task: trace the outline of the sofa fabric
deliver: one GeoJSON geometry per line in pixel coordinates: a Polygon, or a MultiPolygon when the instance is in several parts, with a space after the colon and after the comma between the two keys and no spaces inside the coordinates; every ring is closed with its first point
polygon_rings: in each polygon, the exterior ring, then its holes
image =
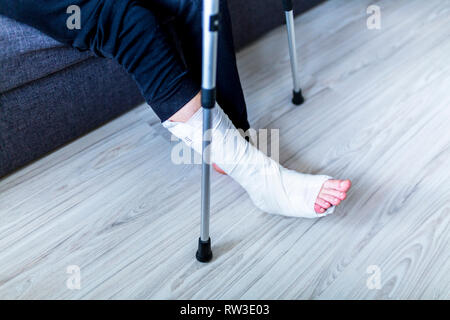
{"type": "Polygon", "coordinates": [[[78,64],[71,66],[49,76],[31,82],[24,86],[0,94],[0,175],[6,174],[94,129],[139,104],[143,100],[135,84],[121,68],[110,60],[106,61],[102,59],[91,58],[78,64]]]}
{"type": "MultiPolygon", "coordinates": [[[[109,59],[95,57],[92,53],[79,51],[65,46],[32,28],[0,15],[0,178],[111,120],[136,106],[144,101],[135,83],[120,65],[109,59]]],[[[232,19],[235,44],[238,49],[243,47],[273,28],[284,23],[284,14],[281,0],[228,0],[232,19]]],[[[294,0],[296,14],[303,12],[324,0],[294,0]]]]}
{"type": "Polygon", "coordinates": [[[88,52],[80,52],[64,45],[51,38],[46,36],[29,26],[17,22],[4,16],[0,15],[0,59],[1,63],[0,84],[0,93],[22,86],[30,82],[44,77],[87,59],[94,55],[88,52]]]}
{"type": "Polygon", "coordinates": [[[135,84],[125,72],[122,67],[111,60],[97,58],[88,52],[81,52],[62,45],[32,28],[16,22],[4,16],[0,16],[0,177],[1,177],[92,130],[136,106],[143,100],[135,84]]]}

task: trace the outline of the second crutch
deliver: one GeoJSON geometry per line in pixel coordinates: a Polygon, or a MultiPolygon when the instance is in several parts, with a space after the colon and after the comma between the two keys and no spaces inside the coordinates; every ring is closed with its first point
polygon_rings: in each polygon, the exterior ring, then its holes
{"type": "Polygon", "coordinates": [[[294,21],[293,4],[293,0],[283,0],[283,5],[285,13],[286,19],[287,34],[288,36],[289,50],[291,65],[293,81],[294,88],[293,91],[293,97],[292,101],[295,105],[299,105],[304,102],[304,98],[301,91],[298,73],[298,64],[296,48],[295,31],[294,21]]]}
{"type": "Polygon", "coordinates": [[[217,60],[218,35],[219,25],[219,0],[203,0],[203,37],[202,70],[202,96],[203,118],[203,135],[202,158],[202,173],[201,196],[201,212],[200,235],[198,249],[196,255],[197,260],[201,262],[208,262],[212,259],[211,240],[209,235],[210,213],[210,186],[211,160],[209,144],[211,143],[212,111],[215,105],[216,99],[216,82],[217,60]]]}

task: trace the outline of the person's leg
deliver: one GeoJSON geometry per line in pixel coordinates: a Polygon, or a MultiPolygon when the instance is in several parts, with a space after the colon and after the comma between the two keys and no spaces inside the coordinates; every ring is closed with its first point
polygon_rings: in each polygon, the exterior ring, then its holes
{"type": "MultiPolygon", "coordinates": [[[[256,206],[265,212],[289,216],[314,218],[330,214],[334,211],[334,207],[344,200],[351,184],[349,180],[332,180],[329,176],[304,174],[285,168],[264,154],[243,138],[227,116],[217,105],[212,111],[213,115],[212,138],[210,147],[211,153],[211,161],[216,164],[245,189],[256,206]]],[[[196,151],[201,154],[202,150],[202,125],[203,111],[199,101],[183,108],[188,110],[181,111],[163,123],[166,128],[196,151]]]]}
{"type": "MultiPolygon", "coordinates": [[[[318,178],[317,176],[303,175],[286,170],[277,164],[268,165],[269,170],[259,163],[260,170],[255,170],[255,166],[240,171],[245,174],[238,174],[234,171],[231,176],[245,187],[255,203],[262,203],[259,207],[275,213],[288,214],[285,208],[278,205],[268,208],[266,200],[277,198],[285,200],[289,198],[283,191],[292,189],[294,185],[303,187],[305,191],[302,197],[300,189],[290,200],[284,201],[285,205],[289,201],[305,203],[312,200],[305,200],[305,193],[312,192],[316,187],[312,181],[318,178]],[[273,186],[280,185],[279,179],[268,179],[271,170],[279,166],[285,177],[291,176],[296,183],[281,183],[282,187],[266,188],[262,187],[265,183],[258,184],[258,177],[264,182],[270,181],[273,186]],[[245,180],[254,180],[251,184],[245,186],[245,180]],[[258,171],[260,173],[250,177],[252,172],[258,171]]],[[[247,130],[249,127],[247,119],[246,106],[237,68],[229,13],[226,0],[221,0],[221,27],[219,35],[217,92],[218,103],[230,119],[236,128],[247,130]]],[[[158,6],[165,9],[167,14],[175,15],[178,19],[178,26],[179,38],[182,42],[184,54],[188,65],[198,80],[201,76],[201,49],[202,45],[201,14],[201,0],[155,0],[158,6]]],[[[322,186],[315,198],[313,211],[321,215],[333,206],[337,205],[346,198],[346,193],[351,185],[350,181],[332,180],[327,180],[323,183],[318,183],[322,186]]],[[[185,122],[198,112],[200,107],[200,98],[197,102],[186,107],[169,119],[174,122],[185,122]]],[[[247,162],[259,162],[255,158],[259,158],[262,163],[273,163],[264,156],[253,150],[255,152],[247,152],[247,160],[242,159],[235,161],[241,163],[240,167],[244,167],[247,162]]],[[[217,156],[213,164],[215,170],[224,174],[231,171],[221,169],[220,165],[224,160],[222,156],[217,156]]],[[[293,215],[301,216],[305,213],[297,205],[293,215]]],[[[229,150],[229,154],[233,154],[238,157],[239,153],[234,146],[229,150]]],[[[246,146],[242,138],[240,142],[244,149],[254,149],[251,145],[246,146]]],[[[173,124],[167,123],[164,125],[174,128],[173,124]]],[[[220,110],[215,116],[221,118],[220,110]]],[[[231,124],[227,129],[234,129],[231,124]]],[[[142,0],[148,4],[148,0],[142,0]]],[[[220,140],[222,135],[218,135],[220,140]]]]}
{"type": "Polygon", "coordinates": [[[44,4],[37,0],[1,0],[0,5],[0,13],[38,29],[63,43],[70,45],[80,50],[90,50],[100,56],[112,58],[122,65],[134,78],[146,100],[162,121],[166,120],[190,101],[200,91],[200,83],[193,78],[182,62],[175,48],[161,28],[159,18],[151,11],[141,6],[139,1],[125,0],[121,1],[109,0],[47,0],[44,4]],[[69,16],[66,9],[73,4],[81,8],[81,29],[70,30],[66,25],[66,21],[69,16]]]}
{"type": "MultiPolygon", "coordinates": [[[[220,106],[229,117],[236,127],[245,131],[249,129],[250,125],[248,121],[246,105],[237,67],[232,32],[231,20],[226,0],[220,0],[220,23],[218,49],[217,80],[216,86],[217,96],[217,101],[220,106]]],[[[185,60],[190,71],[193,76],[197,81],[201,82],[202,46],[202,0],[138,0],[149,9],[156,8],[164,10],[163,14],[176,17],[176,26],[177,38],[180,40],[185,60]]]]}
{"type": "MultiPolygon", "coordinates": [[[[19,1],[11,0],[3,0],[0,4],[0,13],[4,14],[35,27],[64,43],[69,44],[81,50],[91,50],[101,56],[114,58],[134,77],[147,100],[169,130],[192,146],[197,152],[202,139],[201,120],[202,111],[198,94],[199,85],[182,66],[176,53],[160,29],[159,21],[152,12],[138,5],[137,1],[91,0],[72,0],[68,1],[56,0],[47,1],[44,7],[40,1],[34,0],[19,1]],[[82,11],[82,30],[68,30],[65,25],[67,16],[65,12],[68,6],[78,4],[82,11]]],[[[330,204],[336,205],[343,198],[350,185],[350,181],[327,181],[330,177],[306,175],[285,169],[261,153],[238,134],[229,135],[235,128],[220,108],[216,107],[214,111],[213,160],[246,189],[257,206],[268,212],[297,216],[314,216],[314,209],[323,214],[330,204]],[[230,139],[236,139],[236,147],[229,146],[230,139]],[[322,206],[318,209],[319,202],[323,201],[322,206]]]]}

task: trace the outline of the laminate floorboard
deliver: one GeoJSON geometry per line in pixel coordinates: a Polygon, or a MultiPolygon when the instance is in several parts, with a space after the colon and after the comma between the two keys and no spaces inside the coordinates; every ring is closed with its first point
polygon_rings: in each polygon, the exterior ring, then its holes
{"type": "Polygon", "coordinates": [[[269,215],[255,208],[242,188],[228,178],[214,173],[212,177],[212,201],[211,234],[215,258],[210,264],[201,264],[194,259],[199,229],[200,197],[200,166],[174,165],[169,158],[173,143],[148,106],[142,105],[85,136],[18,171],[0,181],[0,298],[17,299],[390,299],[450,299],[450,129],[450,2],[439,0],[360,1],[330,0],[295,19],[302,86],[307,100],[301,107],[291,105],[291,74],[284,26],[277,28],[238,54],[238,63],[247,101],[250,121],[254,128],[280,129],[280,161],[290,168],[311,173],[324,173],[354,181],[348,198],[332,216],[317,220],[298,219],[269,215]],[[366,8],[374,3],[381,7],[381,30],[368,30],[366,8]],[[69,290],[66,285],[68,265],[79,265],[81,273],[81,290],[69,290]],[[370,265],[380,270],[381,289],[370,289],[367,285],[370,265]]]}

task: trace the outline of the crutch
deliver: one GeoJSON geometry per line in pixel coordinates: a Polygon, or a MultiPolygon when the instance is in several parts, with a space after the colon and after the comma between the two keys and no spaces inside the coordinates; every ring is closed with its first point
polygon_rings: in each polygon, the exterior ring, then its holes
{"type": "Polygon", "coordinates": [[[296,48],[295,32],[294,21],[293,4],[292,0],[283,0],[283,5],[285,13],[286,19],[286,23],[288,39],[290,59],[292,72],[293,84],[294,87],[293,92],[293,97],[292,102],[296,105],[301,105],[304,101],[300,85],[298,74],[298,64],[296,48]]]}
{"type": "Polygon", "coordinates": [[[210,212],[210,175],[211,171],[210,162],[210,153],[209,146],[212,138],[210,130],[212,125],[212,108],[214,108],[216,100],[216,81],[217,59],[218,34],[219,24],[219,0],[203,0],[203,32],[202,67],[202,96],[203,118],[202,168],[201,201],[201,214],[200,235],[198,249],[196,255],[197,260],[201,262],[208,262],[212,259],[211,242],[209,234],[210,212]]]}

